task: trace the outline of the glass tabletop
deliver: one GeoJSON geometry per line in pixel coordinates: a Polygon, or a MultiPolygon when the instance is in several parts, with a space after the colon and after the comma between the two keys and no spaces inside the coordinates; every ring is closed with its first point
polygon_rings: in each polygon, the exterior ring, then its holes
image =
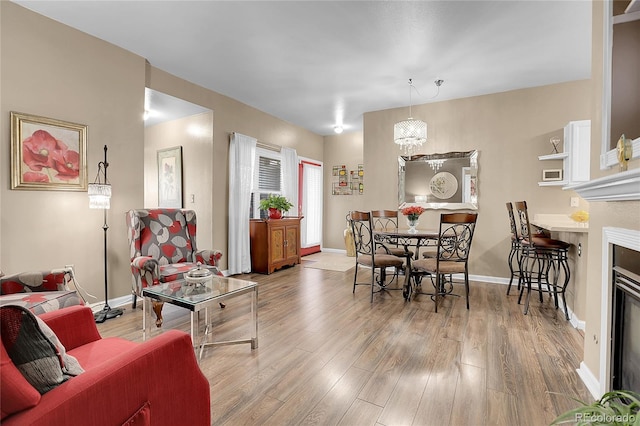
{"type": "Polygon", "coordinates": [[[143,295],[188,308],[194,310],[194,306],[207,302],[218,301],[237,294],[253,289],[257,286],[257,282],[219,276],[215,275],[209,280],[203,283],[189,283],[183,279],[148,287],[143,288],[143,295]]]}

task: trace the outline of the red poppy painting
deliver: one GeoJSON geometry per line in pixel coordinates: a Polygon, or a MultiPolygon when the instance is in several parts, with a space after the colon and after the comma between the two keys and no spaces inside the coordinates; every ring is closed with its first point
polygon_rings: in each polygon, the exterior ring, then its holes
{"type": "Polygon", "coordinates": [[[86,140],[87,126],[43,117],[11,112],[12,162],[12,189],[49,190],[72,190],[87,191],[86,166],[86,140]]]}

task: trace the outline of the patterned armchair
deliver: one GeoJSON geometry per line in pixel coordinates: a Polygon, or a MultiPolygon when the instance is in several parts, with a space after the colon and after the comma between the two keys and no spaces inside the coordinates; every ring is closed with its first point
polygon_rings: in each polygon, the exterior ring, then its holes
{"type": "MultiPolygon", "coordinates": [[[[198,261],[216,274],[222,275],[217,266],[222,254],[219,250],[197,250],[196,239],[196,211],[189,210],[158,208],[156,209],[141,209],[131,210],[126,213],[126,218],[128,229],[128,239],[130,247],[131,268],[133,276],[133,308],[136,307],[137,296],[142,296],[142,288],[162,283],[182,279],[185,273],[195,267],[198,261]]],[[[159,317],[155,324],[159,327],[162,323],[161,314],[162,304],[159,302],[154,304],[154,310],[159,317]]]]}
{"type": "Polygon", "coordinates": [[[0,306],[7,304],[18,305],[26,308],[38,315],[47,312],[73,305],[83,305],[84,301],[76,290],[79,286],[75,279],[73,270],[70,266],[65,268],[24,272],[5,276],[0,272],[0,306]]]}

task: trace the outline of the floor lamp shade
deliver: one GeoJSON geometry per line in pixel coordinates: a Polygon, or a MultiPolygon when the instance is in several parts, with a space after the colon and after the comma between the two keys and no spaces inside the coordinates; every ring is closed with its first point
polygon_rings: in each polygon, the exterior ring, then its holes
{"type": "Polygon", "coordinates": [[[93,183],[88,185],[89,207],[92,209],[110,209],[111,188],[111,184],[105,184],[93,183]]]}

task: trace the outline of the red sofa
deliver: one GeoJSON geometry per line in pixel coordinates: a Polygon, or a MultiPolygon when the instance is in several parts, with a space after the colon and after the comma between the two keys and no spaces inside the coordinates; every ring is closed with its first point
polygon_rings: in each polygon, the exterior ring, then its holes
{"type": "MultiPolygon", "coordinates": [[[[33,407],[13,413],[2,419],[3,425],[145,425],[210,425],[210,394],[209,383],[198,366],[189,334],[175,330],[168,330],[161,335],[142,343],[136,343],[117,337],[101,338],[95,324],[91,309],[84,306],[72,306],[40,315],[58,337],[69,354],[76,357],[85,372],[70,379],[41,396],[28,382],[23,381],[29,388],[11,389],[15,397],[28,395],[38,400],[33,407]]],[[[3,356],[0,372],[4,393],[9,391],[8,379],[18,371],[14,364],[8,361],[4,345],[2,349],[3,356]]],[[[6,403],[10,395],[4,394],[2,398],[2,412],[5,416],[14,402],[6,403]]]]}

